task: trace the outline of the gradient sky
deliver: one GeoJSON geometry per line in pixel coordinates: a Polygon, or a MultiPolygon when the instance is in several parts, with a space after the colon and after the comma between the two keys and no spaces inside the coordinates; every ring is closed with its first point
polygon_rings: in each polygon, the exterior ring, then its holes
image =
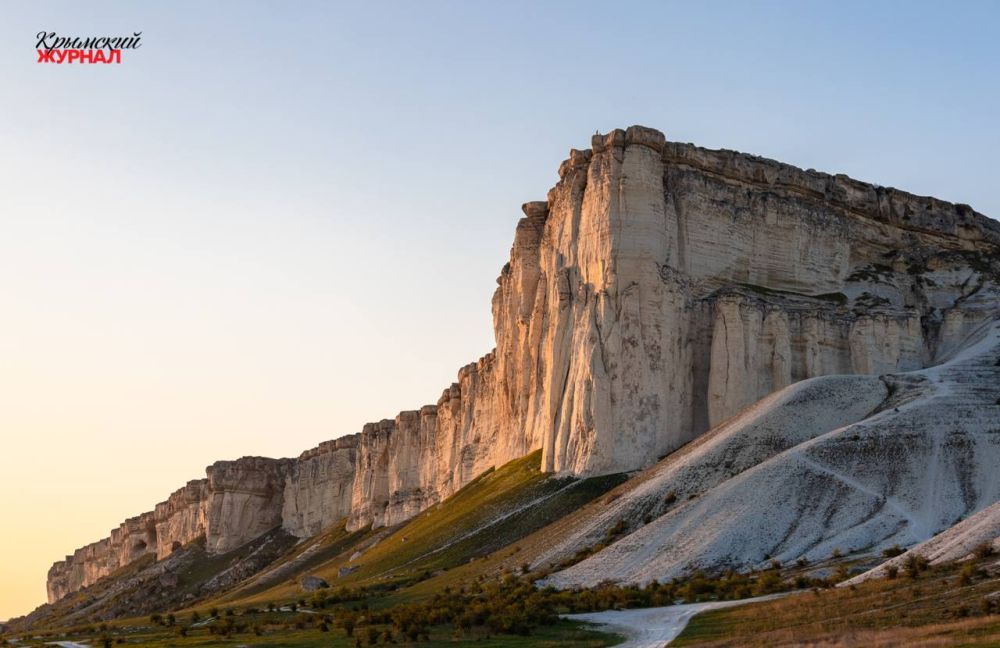
{"type": "Polygon", "coordinates": [[[489,301],[524,201],[544,198],[569,147],[587,147],[591,133],[639,123],[663,129],[669,139],[741,150],[971,205],[990,216],[1000,214],[997,153],[1000,148],[1000,4],[864,2],[658,3],[512,2],[286,3],[240,2],[4,2],[0,7],[0,433],[0,619],[26,612],[44,600],[45,573],[52,561],[102,536],[126,517],[148,510],[214,460],[249,455],[289,456],[372,421],[435,401],[460,367],[493,347],[489,301]],[[115,66],[36,64],[35,34],[42,30],[82,36],[143,32],[144,46],[115,66]]]}

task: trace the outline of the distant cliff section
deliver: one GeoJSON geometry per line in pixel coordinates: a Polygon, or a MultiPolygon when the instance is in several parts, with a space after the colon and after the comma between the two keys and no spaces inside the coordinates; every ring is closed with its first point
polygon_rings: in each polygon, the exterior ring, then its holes
{"type": "Polygon", "coordinates": [[[715,151],[667,141],[658,130],[637,126],[593,137],[590,150],[572,150],[546,200],[527,203],[492,301],[496,349],[463,369],[435,403],[365,426],[361,433],[329,441],[295,459],[246,458],[212,464],[205,479],[190,482],[150,512],[126,521],[105,539],[82,548],[49,569],[48,594],[51,603],[148,554],[160,559],[202,536],[209,552],[225,553],[279,526],[300,538],[314,535],[344,520],[350,529],[398,524],[450,495],[487,469],[542,448],[544,471],[589,476],[642,469],[768,394],[801,380],[829,374],[880,374],[931,366],[996,313],[993,291],[1000,273],[1000,225],[967,207],[730,151],[715,151]]]}

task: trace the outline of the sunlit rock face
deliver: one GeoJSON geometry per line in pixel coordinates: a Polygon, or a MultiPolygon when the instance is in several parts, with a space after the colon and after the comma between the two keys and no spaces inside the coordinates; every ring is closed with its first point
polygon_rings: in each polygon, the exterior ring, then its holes
{"type": "Polygon", "coordinates": [[[501,402],[493,407],[512,421],[509,444],[543,448],[545,469],[585,475],[641,468],[771,392],[801,379],[830,374],[871,374],[919,369],[987,318],[996,307],[995,273],[1000,226],[967,208],[729,151],[714,151],[668,142],[657,131],[636,127],[593,138],[591,150],[571,152],[546,203],[529,203],[494,301],[501,402]]]}
{"type": "Polygon", "coordinates": [[[282,515],[282,525],[285,530],[298,537],[309,537],[329,528],[350,514],[359,435],[348,435],[322,444],[302,454],[291,468],[284,487],[282,515]]]}
{"type": "Polygon", "coordinates": [[[153,515],[156,522],[157,552],[157,559],[164,558],[177,549],[197,539],[205,533],[208,496],[208,479],[191,480],[185,487],[175,492],[164,502],[157,505],[153,515]]]}
{"type": "Polygon", "coordinates": [[[73,554],[60,561],[53,564],[48,573],[47,584],[48,597],[51,602],[93,583],[121,567],[150,554],[156,555],[157,541],[154,513],[150,512],[128,519],[112,531],[109,537],[76,550],[73,554]]]}
{"type": "Polygon", "coordinates": [[[257,457],[245,457],[235,461],[219,461],[208,467],[209,494],[206,530],[206,547],[209,552],[222,553],[235,549],[281,524],[285,482],[294,464],[293,460],[285,459],[279,460],[257,457]]]}
{"type": "Polygon", "coordinates": [[[207,479],[190,483],[151,514],[152,521],[87,547],[53,567],[48,584],[52,601],[151,551],[161,558],[178,546],[204,535],[209,552],[226,552],[278,525],[298,537],[313,535],[345,519],[348,530],[397,524],[452,494],[485,470],[542,448],[544,470],[571,475],[592,475],[642,469],[767,395],[804,379],[836,374],[876,375],[923,369],[956,350],[972,331],[997,315],[1000,225],[969,208],[731,151],[714,151],[668,141],[659,131],[637,126],[593,137],[590,149],[572,150],[546,200],[526,203],[491,303],[497,348],[461,370],[436,403],[364,426],[360,434],[328,442],[294,460],[246,459],[212,465],[207,479]]]}

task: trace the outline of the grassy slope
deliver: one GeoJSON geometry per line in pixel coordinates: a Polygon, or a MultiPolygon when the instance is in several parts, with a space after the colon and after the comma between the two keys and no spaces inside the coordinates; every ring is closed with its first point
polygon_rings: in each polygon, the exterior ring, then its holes
{"type": "Polygon", "coordinates": [[[986,614],[982,607],[985,596],[1000,590],[1000,580],[995,576],[978,576],[965,585],[959,582],[959,565],[934,569],[914,579],[901,575],[895,579],[864,582],[856,587],[803,593],[774,601],[706,613],[696,616],[672,646],[769,646],[806,644],[827,646],[936,645],[1000,645],[1000,614],[986,614]]]}
{"type": "MultiPolygon", "coordinates": [[[[480,559],[517,542],[525,536],[570,513],[625,480],[623,475],[580,480],[553,477],[540,471],[541,450],[484,473],[442,503],[432,507],[398,528],[380,531],[383,536],[353,561],[349,560],[359,544],[346,545],[340,554],[322,564],[312,566],[308,573],[324,577],[333,587],[382,586],[400,588],[422,581],[416,590],[399,590],[386,600],[385,604],[420,598],[440,590],[453,579],[448,576],[450,570],[480,559]],[[337,576],[340,567],[357,567],[356,571],[344,577],[337,576]]],[[[286,580],[277,586],[237,598],[229,595],[227,601],[250,605],[302,596],[297,584],[286,580]]],[[[475,569],[465,575],[474,578],[480,571],[475,569]]],[[[363,539],[373,538],[370,532],[363,539]]]]}
{"type": "Polygon", "coordinates": [[[279,585],[294,585],[300,575],[313,572],[315,568],[360,545],[371,538],[373,534],[369,529],[348,533],[344,527],[347,520],[318,536],[294,546],[266,569],[237,588],[216,599],[213,603],[229,603],[233,601],[248,600],[279,585]]]}
{"type": "MultiPolygon", "coordinates": [[[[482,474],[452,497],[397,528],[348,533],[339,526],[318,537],[290,548],[264,572],[274,574],[264,582],[254,579],[220,598],[195,605],[204,618],[209,607],[229,608],[264,607],[265,603],[290,601],[304,596],[296,581],[305,573],[321,575],[335,587],[379,586],[392,588],[387,595],[366,601],[376,607],[423,599],[452,586],[499,570],[497,559],[509,559],[519,551],[518,542],[532,532],[544,533],[545,526],[575,511],[624,481],[624,475],[578,480],[553,477],[540,472],[540,451],[482,474]],[[348,564],[360,568],[345,578],[337,578],[337,569],[348,564]],[[360,548],[364,548],[361,557],[350,563],[349,558],[360,548]]],[[[128,644],[150,646],[203,646],[237,644],[268,646],[354,646],[339,629],[325,634],[314,629],[301,630],[283,626],[295,616],[291,614],[261,612],[236,616],[245,623],[275,624],[260,637],[245,633],[227,640],[208,634],[207,628],[192,629],[189,637],[178,637],[175,629],[151,627],[145,618],[115,621],[109,632],[127,638],[128,644]]],[[[531,637],[504,636],[490,638],[481,630],[475,641],[484,647],[559,646],[611,646],[619,638],[564,621],[555,626],[539,628],[531,637]]],[[[449,626],[433,628],[432,642],[419,645],[444,646],[471,640],[468,636],[456,641],[449,626]]],[[[58,637],[98,645],[97,637],[76,632],[58,637]]],[[[179,623],[190,615],[190,611],[177,612],[179,623]]]]}

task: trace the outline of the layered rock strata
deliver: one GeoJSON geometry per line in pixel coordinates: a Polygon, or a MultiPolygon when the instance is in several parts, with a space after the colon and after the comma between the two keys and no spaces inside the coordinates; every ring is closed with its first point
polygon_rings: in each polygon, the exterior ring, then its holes
{"type": "Polygon", "coordinates": [[[492,301],[496,349],[463,369],[437,402],[364,427],[360,434],[326,443],[294,460],[242,460],[209,470],[209,479],[191,483],[138,522],[54,565],[49,577],[51,601],[149,552],[161,556],[203,534],[209,551],[225,552],[278,524],[293,535],[310,536],[344,519],[349,529],[396,524],[444,498],[487,469],[542,448],[544,470],[581,476],[642,469],[768,394],[801,380],[831,374],[876,374],[916,370],[934,363],[996,312],[996,279],[1000,272],[1000,225],[967,207],[730,151],[714,151],[667,141],[659,131],[637,126],[593,137],[590,150],[572,150],[546,200],[527,203],[492,301]]]}

